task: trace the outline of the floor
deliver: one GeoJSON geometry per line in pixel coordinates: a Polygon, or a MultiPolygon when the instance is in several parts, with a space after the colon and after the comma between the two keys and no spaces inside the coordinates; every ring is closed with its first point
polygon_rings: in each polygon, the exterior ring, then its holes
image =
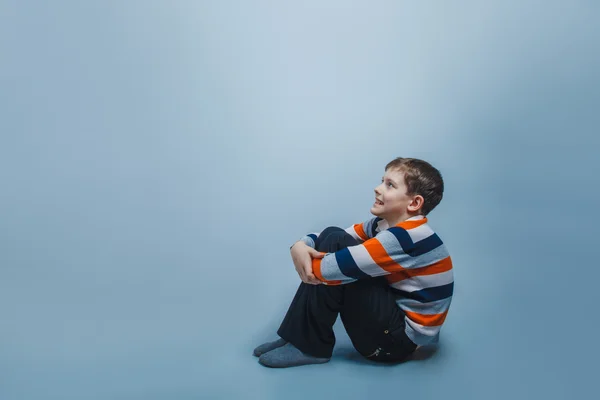
{"type": "Polygon", "coordinates": [[[597,288],[598,187],[599,72],[600,7],[593,2],[578,1],[545,3],[516,1],[402,2],[331,2],[327,7],[313,0],[295,4],[272,2],[93,2],[59,1],[33,6],[25,1],[1,1],[0,12],[0,68],[0,392],[1,400],[304,399],[572,399],[596,392],[599,326],[596,316],[600,299],[597,288]],[[251,354],[254,347],[273,338],[299,282],[289,256],[289,246],[303,235],[330,225],[345,226],[366,220],[385,163],[398,156],[422,157],[441,169],[446,185],[443,202],[430,214],[430,223],[450,250],[455,270],[455,294],[438,346],[422,348],[412,359],[400,365],[379,365],[359,357],[337,320],[335,354],[328,364],[282,369],[263,368],[251,354]]]}

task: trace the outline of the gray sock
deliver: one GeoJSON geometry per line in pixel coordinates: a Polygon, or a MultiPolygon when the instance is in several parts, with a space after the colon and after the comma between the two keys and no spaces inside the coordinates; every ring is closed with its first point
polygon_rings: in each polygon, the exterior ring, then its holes
{"type": "Polygon", "coordinates": [[[288,343],[283,346],[279,347],[260,356],[259,361],[264,366],[276,368],[281,368],[305,365],[310,364],[319,364],[328,362],[331,358],[320,358],[309,355],[302,352],[290,343],[288,343]]]}
{"type": "Polygon", "coordinates": [[[281,338],[274,341],[265,343],[259,346],[254,349],[253,354],[254,356],[259,357],[263,354],[279,347],[283,346],[288,342],[281,338]]]}

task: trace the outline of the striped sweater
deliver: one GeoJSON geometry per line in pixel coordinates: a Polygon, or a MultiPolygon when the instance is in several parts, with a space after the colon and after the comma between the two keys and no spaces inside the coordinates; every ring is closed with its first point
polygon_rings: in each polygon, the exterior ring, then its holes
{"type": "MultiPolygon", "coordinates": [[[[320,280],[329,285],[347,284],[360,279],[382,276],[386,278],[396,296],[396,302],[406,315],[406,334],[417,346],[438,342],[440,330],[449,309],[453,293],[453,273],[452,262],[446,247],[438,236],[427,224],[427,218],[418,215],[389,228],[385,220],[377,217],[345,229],[361,244],[332,253],[328,253],[321,259],[313,259],[313,273],[320,280]]],[[[319,233],[311,233],[300,239],[309,246],[314,248],[319,233]]]]}

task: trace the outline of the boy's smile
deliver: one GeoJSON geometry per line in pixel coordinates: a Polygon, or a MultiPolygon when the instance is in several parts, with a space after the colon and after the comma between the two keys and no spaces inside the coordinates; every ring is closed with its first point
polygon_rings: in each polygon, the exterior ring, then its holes
{"type": "MultiPolygon", "coordinates": [[[[383,176],[381,184],[374,189],[375,195],[375,201],[370,211],[374,215],[383,218],[388,222],[389,226],[393,226],[417,214],[420,207],[415,207],[415,198],[418,197],[422,200],[422,196],[408,196],[403,172],[396,170],[387,170],[383,176]]],[[[422,203],[418,200],[417,203],[422,203]]]]}

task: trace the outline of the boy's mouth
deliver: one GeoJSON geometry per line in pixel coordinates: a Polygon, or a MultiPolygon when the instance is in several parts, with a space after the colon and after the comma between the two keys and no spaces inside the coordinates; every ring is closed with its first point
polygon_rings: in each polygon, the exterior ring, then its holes
{"type": "Polygon", "coordinates": [[[384,203],[376,199],[375,204],[381,205],[385,204],[384,203]]]}

